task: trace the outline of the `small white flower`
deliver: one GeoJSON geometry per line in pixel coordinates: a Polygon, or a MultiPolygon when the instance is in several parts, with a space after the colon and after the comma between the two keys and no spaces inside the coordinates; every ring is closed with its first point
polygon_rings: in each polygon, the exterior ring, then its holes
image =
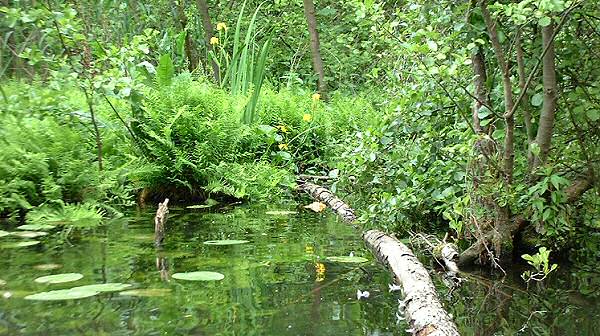
{"type": "Polygon", "coordinates": [[[368,291],[365,291],[363,292],[359,290],[357,290],[357,300],[360,300],[362,298],[369,298],[370,294],[368,291]]]}

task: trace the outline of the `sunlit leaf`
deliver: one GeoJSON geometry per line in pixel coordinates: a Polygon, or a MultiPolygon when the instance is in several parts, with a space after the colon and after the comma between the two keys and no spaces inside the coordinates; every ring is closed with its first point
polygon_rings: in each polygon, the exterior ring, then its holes
{"type": "Polygon", "coordinates": [[[117,283],[105,283],[101,284],[97,284],[80,286],[72,288],[72,290],[83,290],[101,292],[106,292],[121,291],[132,286],[131,284],[117,283]]]}
{"type": "Polygon", "coordinates": [[[164,296],[170,293],[172,289],[164,288],[150,288],[146,289],[136,289],[124,291],[119,293],[119,295],[126,296],[149,297],[157,297],[164,296]]]}
{"type": "Polygon", "coordinates": [[[297,211],[292,211],[280,210],[277,210],[273,211],[269,211],[265,212],[265,214],[270,215],[279,215],[284,216],[286,215],[297,214],[297,211]]]}
{"type": "Polygon", "coordinates": [[[250,241],[244,240],[213,240],[209,241],[206,241],[202,244],[209,245],[232,245],[248,243],[250,241]]]}
{"type": "Polygon", "coordinates": [[[220,273],[208,271],[195,271],[197,272],[176,273],[171,276],[175,279],[181,280],[196,281],[216,281],[224,279],[224,275],[220,273]]]}
{"type": "Polygon", "coordinates": [[[18,248],[31,246],[36,245],[40,243],[41,242],[36,240],[33,240],[29,241],[25,241],[12,243],[8,243],[0,245],[0,248],[18,248]]]}
{"type": "Polygon", "coordinates": [[[20,232],[14,232],[13,235],[16,236],[24,238],[34,238],[47,235],[48,234],[47,232],[39,231],[24,231],[20,232]]]}
{"type": "Polygon", "coordinates": [[[77,299],[89,297],[93,296],[98,294],[99,292],[87,290],[62,289],[64,290],[57,290],[33,294],[25,297],[26,300],[36,300],[47,301],[64,300],[77,299]]]}
{"type": "Polygon", "coordinates": [[[326,258],[327,260],[332,262],[349,263],[363,263],[368,261],[368,259],[362,257],[352,256],[331,256],[333,257],[328,257],[326,258]]]}
{"type": "Polygon", "coordinates": [[[32,231],[49,230],[55,228],[55,226],[43,224],[25,224],[27,225],[22,225],[17,227],[17,229],[24,230],[32,231]]]}
{"type": "Polygon", "coordinates": [[[11,233],[6,231],[0,230],[0,237],[4,237],[10,235],[11,233]]]}
{"type": "Polygon", "coordinates": [[[58,264],[49,263],[47,264],[41,264],[33,266],[33,268],[40,270],[44,270],[44,271],[56,269],[62,268],[62,265],[58,264]]]}
{"type": "Polygon", "coordinates": [[[34,281],[39,283],[43,283],[52,284],[69,282],[76,281],[84,277],[83,276],[83,275],[79,273],[65,273],[61,274],[57,274],[40,277],[35,279],[34,281]]]}

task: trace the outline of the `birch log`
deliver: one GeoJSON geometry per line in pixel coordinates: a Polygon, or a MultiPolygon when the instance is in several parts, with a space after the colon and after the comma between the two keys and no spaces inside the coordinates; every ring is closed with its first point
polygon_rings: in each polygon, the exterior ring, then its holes
{"type": "MultiPolygon", "coordinates": [[[[417,336],[452,336],[459,335],[458,330],[451,317],[443,308],[438,297],[434,286],[428,273],[410,249],[396,239],[376,230],[369,230],[363,234],[363,240],[380,262],[391,270],[396,280],[402,287],[405,297],[401,304],[401,309],[404,313],[411,328],[410,332],[417,336]]],[[[312,183],[307,182],[300,184],[299,188],[309,194],[317,200],[326,204],[333,210],[346,222],[351,224],[357,219],[353,209],[327,189],[312,183]]],[[[451,259],[456,258],[453,254],[451,259]]]]}
{"type": "Polygon", "coordinates": [[[459,335],[457,328],[449,315],[443,308],[438,298],[435,288],[427,271],[410,249],[396,239],[378,230],[369,230],[363,234],[363,240],[380,262],[388,267],[394,275],[397,281],[402,287],[405,298],[401,305],[404,311],[413,335],[423,336],[428,335],[459,335]]]}

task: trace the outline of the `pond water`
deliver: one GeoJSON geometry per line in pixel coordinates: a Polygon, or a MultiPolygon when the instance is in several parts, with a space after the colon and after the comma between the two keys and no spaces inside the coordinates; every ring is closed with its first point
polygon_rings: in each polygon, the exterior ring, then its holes
{"type": "MultiPolygon", "coordinates": [[[[68,236],[56,229],[47,236],[37,238],[41,244],[19,248],[6,248],[8,243],[22,239],[10,236],[1,237],[0,262],[0,335],[404,335],[408,325],[396,319],[398,292],[389,292],[388,287],[391,278],[364,247],[359,234],[352,228],[341,223],[331,214],[316,214],[301,210],[298,214],[279,215],[265,214],[270,210],[263,206],[239,207],[211,212],[181,208],[171,209],[164,246],[158,251],[153,244],[153,209],[133,211],[126,217],[111,221],[93,231],[71,232],[68,236]],[[133,285],[125,291],[102,293],[91,297],[64,301],[34,301],[24,299],[28,295],[47,291],[108,282],[115,282],[133,285]],[[171,278],[175,272],[212,271],[225,275],[221,281],[188,281],[171,278]],[[81,273],[84,277],[71,283],[43,284],[33,281],[38,277],[59,273],[81,273]],[[351,255],[368,258],[368,262],[358,264],[327,261],[326,257],[351,255]],[[220,246],[203,244],[206,240],[247,239],[245,244],[220,246]],[[370,292],[368,299],[357,300],[357,290],[370,292]]],[[[571,282],[571,278],[584,279],[580,274],[563,274],[555,283],[557,287],[537,288],[527,293],[516,276],[500,278],[486,274],[473,275],[463,287],[451,293],[441,284],[440,277],[435,274],[442,296],[464,335],[494,335],[531,334],[598,335],[600,314],[597,273],[588,270],[589,277],[583,283],[571,282]]]]}

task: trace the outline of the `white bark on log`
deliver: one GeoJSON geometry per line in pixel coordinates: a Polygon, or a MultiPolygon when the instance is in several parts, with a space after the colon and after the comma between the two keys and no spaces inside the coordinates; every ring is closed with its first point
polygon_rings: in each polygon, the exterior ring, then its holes
{"type": "Polygon", "coordinates": [[[164,238],[164,234],[165,224],[167,220],[167,216],[169,212],[168,208],[168,204],[169,200],[167,197],[163,202],[159,204],[155,218],[155,246],[160,246],[164,238]]]}
{"type": "MultiPolygon", "coordinates": [[[[380,262],[391,270],[398,284],[402,286],[405,298],[398,310],[404,313],[409,324],[413,335],[420,336],[453,336],[460,335],[457,328],[452,319],[443,308],[437,296],[435,288],[427,271],[410,249],[396,239],[391,237],[380,231],[370,230],[363,234],[363,240],[380,262]]],[[[357,219],[353,209],[327,189],[307,182],[298,186],[317,200],[326,204],[347,222],[351,224],[357,219]]],[[[454,263],[454,268],[458,273],[458,268],[454,262],[457,252],[452,253],[447,249],[446,254],[450,263],[454,263]]]]}
{"type": "Polygon", "coordinates": [[[398,282],[402,287],[405,298],[401,304],[404,308],[405,314],[413,335],[422,336],[429,335],[433,336],[450,335],[459,335],[458,329],[448,314],[443,308],[439,300],[434,286],[428,273],[411,250],[399,241],[378,230],[370,230],[364,233],[363,238],[366,244],[381,263],[389,267],[398,282]]]}

